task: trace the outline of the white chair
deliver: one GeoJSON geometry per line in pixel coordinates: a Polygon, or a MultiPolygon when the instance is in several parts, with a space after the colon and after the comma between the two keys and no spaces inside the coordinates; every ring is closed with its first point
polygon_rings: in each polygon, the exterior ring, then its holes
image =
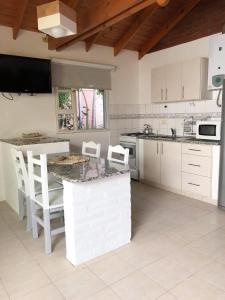
{"type": "Polygon", "coordinates": [[[58,234],[63,233],[65,230],[64,225],[55,229],[51,229],[51,219],[58,218],[62,219],[64,207],[63,202],[63,189],[57,189],[49,190],[48,182],[47,159],[46,154],[38,155],[38,158],[34,157],[32,151],[27,151],[28,159],[28,168],[29,180],[30,198],[31,208],[32,222],[32,226],[33,238],[38,238],[38,224],[42,226],[44,230],[45,250],[46,255],[52,253],[52,241],[51,237],[58,234]],[[41,186],[41,193],[37,193],[36,188],[38,184],[41,186]],[[37,208],[42,211],[42,218],[37,212],[37,208]],[[36,170],[39,166],[40,172],[40,176],[36,170]]]}
{"type": "Polygon", "coordinates": [[[101,145],[102,144],[97,144],[92,141],[88,142],[83,142],[82,145],[82,154],[85,155],[92,157],[98,158],[100,157],[101,145]]]}
{"type": "Polygon", "coordinates": [[[125,148],[124,149],[121,145],[111,146],[111,144],[108,148],[108,154],[107,159],[110,161],[122,163],[126,165],[128,164],[129,160],[129,149],[125,148]]]}
{"type": "Polygon", "coordinates": [[[19,220],[23,220],[25,216],[26,215],[27,215],[27,231],[31,231],[31,219],[30,214],[29,185],[28,175],[23,155],[22,151],[19,151],[13,148],[12,147],[11,152],[12,158],[16,173],[17,181],[18,192],[19,206],[19,220]],[[26,213],[25,212],[26,209],[26,213]]]}

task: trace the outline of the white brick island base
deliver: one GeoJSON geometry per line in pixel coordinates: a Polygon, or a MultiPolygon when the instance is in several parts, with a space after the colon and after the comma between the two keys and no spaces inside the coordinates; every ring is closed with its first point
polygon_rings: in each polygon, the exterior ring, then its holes
{"type": "Polygon", "coordinates": [[[130,242],[131,236],[131,203],[130,180],[130,172],[92,181],[74,183],[63,180],[64,190],[64,207],[65,223],[66,245],[66,258],[74,265],[78,265],[91,259],[116,249],[130,242]]]}

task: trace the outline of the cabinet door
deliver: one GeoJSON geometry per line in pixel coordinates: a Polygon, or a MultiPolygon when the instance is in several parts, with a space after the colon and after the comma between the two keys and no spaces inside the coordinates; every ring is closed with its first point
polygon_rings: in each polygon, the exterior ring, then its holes
{"type": "Polygon", "coordinates": [[[165,94],[165,68],[163,67],[158,67],[160,68],[156,68],[152,69],[151,74],[151,102],[162,102],[164,98],[165,94]]]}
{"type": "Polygon", "coordinates": [[[169,65],[165,67],[165,86],[166,84],[165,93],[165,101],[177,101],[181,100],[182,94],[181,72],[182,67],[181,63],[177,63],[175,64],[169,65]]]}
{"type": "Polygon", "coordinates": [[[182,99],[185,100],[193,100],[200,99],[201,91],[201,58],[197,58],[192,60],[186,61],[182,63],[182,99]]]}
{"type": "Polygon", "coordinates": [[[160,183],[160,153],[159,149],[160,143],[156,141],[145,140],[144,143],[144,178],[147,182],[160,183]]]}
{"type": "Polygon", "coordinates": [[[161,142],[160,144],[161,160],[161,184],[165,186],[179,190],[181,190],[181,143],[171,142],[161,142]]]}

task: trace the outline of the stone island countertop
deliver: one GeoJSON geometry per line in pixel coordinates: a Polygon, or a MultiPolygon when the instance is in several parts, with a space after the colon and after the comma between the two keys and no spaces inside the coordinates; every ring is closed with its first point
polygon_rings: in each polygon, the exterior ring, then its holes
{"type": "Polygon", "coordinates": [[[48,171],[55,176],[60,179],[70,182],[83,182],[92,181],[97,179],[101,179],[118,175],[124,174],[129,172],[129,166],[118,163],[108,161],[107,159],[101,158],[100,159],[94,158],[90,158],[89,162],[78,163],[71,165],[58,165],[56,164],[48,166],[48,171]]]}

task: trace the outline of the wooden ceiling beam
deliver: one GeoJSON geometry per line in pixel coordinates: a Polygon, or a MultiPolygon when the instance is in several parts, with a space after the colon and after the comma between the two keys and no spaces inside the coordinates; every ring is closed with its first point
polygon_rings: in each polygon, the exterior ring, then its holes
{"type": "Polygon", "coordinates": [[[140,13],[140,14],[134,22],[129,29],[117,42],[114,47],[114,55],[117,56],[120,52],[123,48],[124,49],[129,42],[136,34],[151,16],[153,13],[159,6],[155,3],[149,7],[144,9],[144,11],[140,13]]]}
{"type": "Polygon", "coordinates": [[[85,40],[85,46],[86,52],[88,52],[96,41],[97,41],[100,36],[101,36],[102,32],[102,31],[99,32],[91,36],[85,40]]]}
{"type": "Polygon", "coordinates": [[[17,16],[15,18],[13,29],[12,28],[13,34],[13,39],[16,40],[18,36],[19,31],[21,27],[21,26],[24,16],[29,0],[20,0],[19,2],[20,4],[18,8],[17,9],[17,16]]]}
{"type": "MultiPolygon", "coordinates": [[[[159,1],[160,0],[97,0],[93,2],[93,6],[88,9],[80,9],[77,12],[77,22],[78,34],[68,37],[57,39],[49,37],[49,50],[61,50],[70,45],[79,41],[84,40],[100,31],[105,29],[126,18],[159,1]]],[[[161,0],[164,1],[169,1],[167,0],[161,0]]]]}
{"type": "Polygon", "coordinates": [[[159,43],[161,39],[167,35],[186,15],[201,1],[199,0],[188,0],[184,6],[185,7],[181,8],[177,14],[171,17],[171,18],[159,31],[144,44],[141,48],[139,52],[139,59],[140,59],[146,54],[155,46],[159,43]]]}

